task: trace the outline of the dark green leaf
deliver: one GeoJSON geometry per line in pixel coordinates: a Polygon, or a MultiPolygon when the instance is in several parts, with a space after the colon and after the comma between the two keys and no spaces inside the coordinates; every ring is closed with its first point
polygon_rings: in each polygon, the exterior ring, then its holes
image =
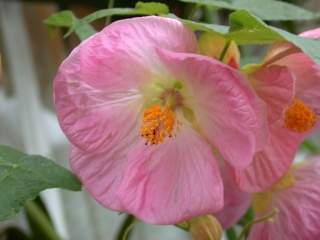
{"type": "Polygon", "coordinates": [[[11,218],[16,215],[27,201],[35,198],[43,190],[51,188],[61,188],[76,191],[81,190],[81,184],[71,172],[56,164],[52,161],[44,157],[35,155],[27,155],[10,147],[1,145],[0,150],[0,221],[11,218]]]}
{"type": "Polygon", "coordinates": [[[3,228],[1,229],[0,234],[0,239],[3,240],[33,240],[23,231],[25,230],[16,227],[10,226],[8,227],[3,229],[3,228]]]}
{"type": "Polygon", "coordinates": [[[227,1],[223,0],[179,0],[183,2],[196,3],[204,5],[227,9],[232,10],[247,10],[253,13],[258,16],[262,19],[267,20],[309,20],[318,17],[315,13],[304,9],[292,4],[277,0],[231,0],[227,1]]]}

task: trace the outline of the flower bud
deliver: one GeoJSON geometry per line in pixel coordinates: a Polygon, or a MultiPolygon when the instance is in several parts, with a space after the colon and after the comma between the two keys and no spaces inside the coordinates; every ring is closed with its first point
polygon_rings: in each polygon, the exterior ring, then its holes
{"type": "Polygon", "coordinates": [[[233,41],[231,40],[229,41],[223,37],[217,34],[208,33],[204,33],[200,36],[199,43],[199,48],[200,54],[206,55],[207,56],[212,57],[234,68],[238,69],[240,65],[240,53],[237,44],[233,41]]]}
{"type": "Polygon", "coordinates": [[[214,216],[210,215],[205,215],[207,216],[203,216],[195,218],[191,220],[190,232],[193,240],[220,240],[222,236],[222,228],[220,224],[216,218],[214,216]]]}

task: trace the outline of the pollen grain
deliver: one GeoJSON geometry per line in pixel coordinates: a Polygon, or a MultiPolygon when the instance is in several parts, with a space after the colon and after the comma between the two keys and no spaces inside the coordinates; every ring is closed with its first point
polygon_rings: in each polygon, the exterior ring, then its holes
{"type": "Polygon", "coordinates": [[[163,107],[157,104],[148,108],[144,110],[141,128],[140,129],[140,135],[146,139],[146,145],[150,144],[155,145],[162,143],[166,137],[172,137],[172,133],[174,128],[175,122],[175,113],[171,109],[167,107],[163,107]]]}
{"type": "Polygon", "coordinates": [[[295,132],[301,133],[306,132],[312,129],[315,125],[317,120],[317,116],[315,112],[301,100],[299,99],[294,99],[292,103],[290,105],[285,112],[285,126],[289,129],[295,132]]]}

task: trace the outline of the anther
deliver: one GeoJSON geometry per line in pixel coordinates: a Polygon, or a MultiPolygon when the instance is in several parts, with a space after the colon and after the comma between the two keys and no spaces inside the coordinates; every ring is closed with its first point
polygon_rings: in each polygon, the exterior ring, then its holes
{"type": "Polygon", "coordinates": [[[299,99],[294,99],[292,103],[290,105],[285,112],[285,126],[289,129],[296,132],[301,133],[305,132],[310,130],[315,126],[317,118],[317,114],[308,106],[301,100],[299,99]]]}
{"type": "Polygon", "coordinates": [[[155,105],[151,107],[144,110],[142,124],[140,130],[140,135],[146,139],[146,145],[150,144],[152,145],[156,145],[163,142],[166,137],[171,137],[175,123],[175,114],[170,108],[166,107],[162,107],[159,105],[155,105]]]}

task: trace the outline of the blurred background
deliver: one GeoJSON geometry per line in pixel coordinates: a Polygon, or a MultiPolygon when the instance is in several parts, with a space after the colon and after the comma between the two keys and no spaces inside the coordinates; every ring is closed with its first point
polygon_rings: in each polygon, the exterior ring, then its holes
{"type": "MultiPolygon", "coordinates": [[[[13,146],[28,153],[42,154],[56,160],[60,164],[68,167],[68,143],[58,125],[52,103],[52,81],[59,65],[68,54],[79,42],[78,38],[74,35],[63,39],[64,30],[49,31],[43,23],[45,19],[55,12],[66,9],[71,10],[80,18],[97,10],[111,7],[134,7],[136,1],[130,0],[66,0],[23,0],[0,0],[0,53],[1,57],[0,74],[0,143],[13,146]]],[[[41,198],[53,224],[63,240],[110,240],[115,239],[116,234],[124,220],[125,216],[102,208],[84,192],[77,193],[60,190],[50,190],[43,193],[41,198]]],[[[199,8],[196,12],[192,12],[192,4],[186,4],[176,1],[175,0],[159,1],[169,5],[171,12],[186,19],[192,15],[193,20],[198,20],[223,24],[227,24],[228,11],[203,8],[199,8]]],[[[161,227],[142,224],[138,224],[133,233],[133,240],[156,240],[164,239],[169,240],[188,239],[187,234],[173,227],[161,227]]],[[[14,240],[25,239],[22,235],[30,233],[34,235],[33,239],[45,240],[33,233],[32,223],[21,213],[16,219],[0,224],[0,240],[14,240]]],[[[292,32],[297,33],[320,25],[319,20],[298,22],[288,21],[270,23],[292,32]]],[[[246,62],[251,62],[261,55],[266,48],[259,46],[247,48],[243,48],[242,53],[246,62]]],[[[320,0],[292,0],[287,1],[313,11],[320,11],[320,0]]],[[[98,30],[104,27],[106,19],[94,21],[94,27],[98,30]]],[[[113,17],[113,21],[120,17],[113,17]]]]}

